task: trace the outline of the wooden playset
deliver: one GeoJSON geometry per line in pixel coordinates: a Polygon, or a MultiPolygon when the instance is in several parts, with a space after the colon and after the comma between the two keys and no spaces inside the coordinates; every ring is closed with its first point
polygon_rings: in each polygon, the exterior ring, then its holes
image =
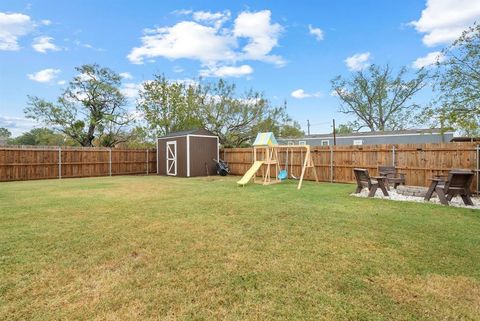
{"type": "MultiPolygon", "coordinates": [[[[304,150],[305,156],[303,161],[301,173],[297,189],[301,189],[303,180],[307,169],[312,169],[316,182],[318,182],[318,178],[311,155],[311,150],[309,145],[279,145],[272,132],[267,132],[258,134],[253,145],[253,157],[254,163],[237,184],[244,186],[251,181],[265,185],[280,183],[284,179],[288,178],[288,152],[294,149],[300,149],[304,150]],[[286,155],[285,169],[281,170],[280,166],[279,155],[279,151],[285,151],[286,155]],[[259,170],[261,170],[261,180],[256,175],[259,170]],[[272,172],[276,174],[272,176],[272,172]]],[[[296,179],[291,172],[290,174],[291,177],[296,179]]]]}

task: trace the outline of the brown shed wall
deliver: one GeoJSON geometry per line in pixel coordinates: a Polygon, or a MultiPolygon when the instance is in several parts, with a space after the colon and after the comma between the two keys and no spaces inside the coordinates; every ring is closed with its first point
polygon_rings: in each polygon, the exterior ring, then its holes
{"type": "Polygon", "coordinates": [[[186,135],[181,137],[171,137],[173,138],[167,137],[158,139],[158,157],[157,162],[158,160],[158,174],[162,175],[166,175],[166,146],[167,142],[173,141],[177,141],[177,175],[175,176],[186,177],[187,175],[187,164],[186,141],[186,135]]]}
{"type": "Polygon", "coordinates": [[[217,158],[217,151],[218,145],[216,136],[210,137],[204,137],[190,136],[190,176],[205,176],[207,175],[205,163],[207,166],[209,175],[216,175],[216,163],[212,160],[217,158]]]}

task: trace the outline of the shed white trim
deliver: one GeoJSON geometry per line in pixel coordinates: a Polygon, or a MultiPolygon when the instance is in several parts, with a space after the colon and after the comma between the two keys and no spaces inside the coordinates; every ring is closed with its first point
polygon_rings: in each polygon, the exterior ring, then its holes
{"type": "Polygon", "coordinates": [[[168,139],[184,137],[190,136],[195,137],[203,137],[212,138],[216,138],[219,136],[205,135],[188,134],[186,135],[171,136],[163,137],[159,137],[158,136],[157,141],[160,139],[168,139]]]}
{"type": "Polygon", "coordinates": [[[166,144],[166,174],[172,176],[176,176],[177,174],[177,141],[168,141],[166,144]]]}

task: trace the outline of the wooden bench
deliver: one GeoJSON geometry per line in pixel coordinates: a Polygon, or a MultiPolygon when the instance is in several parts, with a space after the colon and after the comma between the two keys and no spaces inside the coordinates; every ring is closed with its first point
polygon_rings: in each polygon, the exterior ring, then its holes
{"type": "Polygon", "coordinates": [[[396,167],[394,166],[380,166],[378,167],[379,175],[382,176],[386,177],[386,185],[387,189],[389,189],[389,185],[392,184],[395,190],[399,185],[405,185],[405,174],[403,173],[398,173],[396,167]]]}
{"type": "Polygon", "coordinates": [[[353,169],[357,184],[356,193],[360,193],[364,187],[368,188],[369,192],[368,196],[373,198],[379,186],[385,196],[389,196],[389,195],[385,186],[385,182],[386,178],[383,176],[376,176],[370,177],[367,169],[354,168],[353,169]]]}
{"type": "Polygon", "coordinates": [[[474,176],[474,172],[470,170],[454,169],[449,172],[448,177],[435,177],[431,179],[432,182],[424,199],[428,202],[435,191],[436,192],[441,203],[445,205],[449,205],[449,203],[453,197],[460,195],[465,205],[473,206],[474,205],[471,199],[471,193],[470,189],[474,176]]]}

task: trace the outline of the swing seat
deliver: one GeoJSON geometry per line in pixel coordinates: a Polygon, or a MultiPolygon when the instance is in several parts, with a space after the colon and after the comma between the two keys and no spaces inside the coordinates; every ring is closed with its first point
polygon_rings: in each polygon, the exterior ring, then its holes
{"type": "Polygon", "coordinates": [[[288,178],[288,174],[287,170],[281,170],[278,174],[278,179],[283,180],[287,179],[288,178]]]}

